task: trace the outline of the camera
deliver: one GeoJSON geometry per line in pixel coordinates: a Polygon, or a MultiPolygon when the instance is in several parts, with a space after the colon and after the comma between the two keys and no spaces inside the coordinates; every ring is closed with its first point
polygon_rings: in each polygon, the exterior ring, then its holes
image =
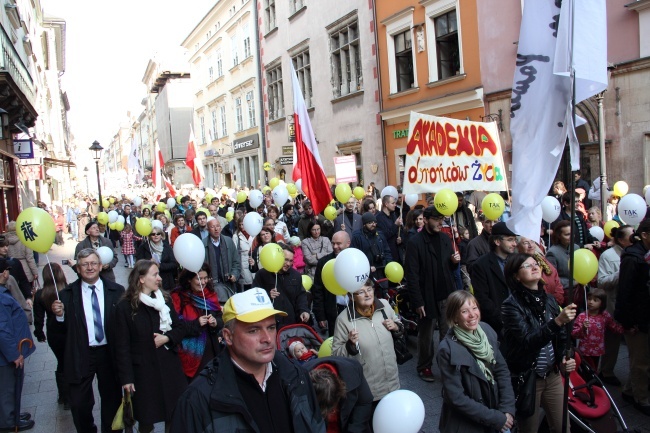
{"type": "Polygon", "coordinates": [[[62,262],[63,265],[69,265],[69,260],[67,259],[63,259],[62,262]]]}

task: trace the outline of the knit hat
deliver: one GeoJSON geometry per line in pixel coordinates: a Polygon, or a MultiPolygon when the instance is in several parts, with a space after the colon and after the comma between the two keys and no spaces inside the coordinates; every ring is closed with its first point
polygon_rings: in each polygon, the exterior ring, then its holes
{"type": "Polygon", "coordinates": [[[290,356],[294,358],[297,358],[295,354],[295,350],[296,346],[300,343],[305,344],[301,342],[303,341],[298,340],[294,340],[289,346],[289,347],[288,351],[290,356]]]}
{"type": "Polygon", "coordinates": [[[441,214],[435,206],[428,206],[430,207],[425,208],[423,212],[423,217],[426,219],[434,217],[441,217],[445,215],[441,214]]]}
{"type": "Polygon", "coordinates": [[[376,222],[376,218],[374,214],[371,212],[365,212],[362,216],[362,224],[364,225],[372,222],[376,222]]]}
{"type": "Polygon", "coordinates": [[[297,236],[291,236],[287,241],[288,245],[295,247],[301,245],[301,241],[299,237],[297,236]]]}

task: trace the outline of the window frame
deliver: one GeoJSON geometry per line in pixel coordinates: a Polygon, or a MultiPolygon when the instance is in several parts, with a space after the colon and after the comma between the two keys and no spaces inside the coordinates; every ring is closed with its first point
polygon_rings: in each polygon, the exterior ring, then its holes
{"type": "Polygon", "coordinates": [[[363,62],[361,54],[361,30],[356,9],[346,17],[327,27],[330,59],[331,81],[333,98],[337,99],[358,92],[363,91],[363,62]],[[354,39],[349,39],[353,28],[357,31],[352,35],[354,39]]]}
{"type": "Polygon", "coordinates": [[[413,15],[414,7],[409,7],[385,20],[381,23],[385,25],[388,58],[389,86],[389,94],[394,94],[409,90],[411,89],[399,90],[398,81],[397,59],[396,55],[395,36],[403,33],[407,30],[411,32],[411,51],[413,72],[413,82],[412,89],[417,89],[419,86],[417,74],[417,64],[413,42],[415,39],[413,32],[413,15]]]}
{"type": "Polygon", "coordinates": [[[270,67],[266,66],[267,78],[267,89],[268,113],[269,121],[278,120],[284,118],[284,106],[283,83],[282,66],[279,62],[270,67]]]}
{"type": "Polygon", "coordinates": [[[255,108],[255,104],[254,93],[252,89],[246,93],[247,110],[248,116],[249,129],[257,126],[256,119],[255,108]]]}
{"type": "Polygon", "coordinates": [[[244,130],[243,113],[242,104],[242,100],[241,96],[235,98],[235,105],[236,127],[236,131],[234,132],[240,132],[244,130]]]}
{"type": "Polygon", "coordinates": [[[461,10],[459,0],[431,0],[422,5],[425,7],[425,21],[429,74],[428,78],[431,83],[464,75],[463,49],[462,45],[461,10]],[[454,9],[456,10],[456,21],[458,38],[459,60],[460,67],[459,74],[454,75],[441,79],[439,78],[438,55],[436,32],[434,19],[449,12],[454,9]]]}
{"type": "Polygon", "coordinates": [[[311,54],[308,46],[298,53],[292,56],[291,61],[296,72],[301,90],[306,106],[309,108],[313,107],[313,85],[311,71],[311,54]],[[305,64],[304,60],[307,55],[308,62],[305,64]],[[302,59],[302,64],[298,64],[298,59],[302,59]]]}

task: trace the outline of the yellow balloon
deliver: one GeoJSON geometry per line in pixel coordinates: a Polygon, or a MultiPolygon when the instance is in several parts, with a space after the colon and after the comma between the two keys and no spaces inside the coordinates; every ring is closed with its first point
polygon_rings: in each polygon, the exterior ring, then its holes
{"type": "Polygon", "coordinates": [[[164,212],[165,216],[169,219],[167,220],[171,220],[171,214],[169,210],[165,210],[164,212]]]}
{"type": "Polygon", "coordinates": [[[109,203],[112,204],[114,204],[116,200],[115,199],[114,197],[110,197],[109,199],[109,203]]]}
{"type": "Polygon", "coordinates": [[[365,196],[365,191],[363,188],[363,187],[358,186],[354,188],[353,193],[353,194],[357,200],[362,200],[365,196]]]}
{"type": "Polygon", "coordinates": [[[228,222],[232,221],[232,220],[234,216],[234,212],[230,211],[228,211],[225,217],[228,222]]]}
{"type": "Polygon", "coordinates": [[[213,195],[208,193],[207,195],[206,193],[205,199],[206,199],[208,203],[212,203],[211,202],[214,197],[213,195]]]}
{"type": "Polygon", "coordinates": [[[322,358],[331,356],[332,347],[333,341],[333,337],[330,337],[325,340],[324,340],[319,349],[318,354],[318,358],[322,358]]]}
{"type": "Polygon", "coordinates": [[[122,231],[124,228],[124,223],[118,221],[114,223],[115,229],[115,230],[120,231],[122,231]]]}
{"type": "Polygon", "coordinates": [[[177,195],[175,198],[175,199],[178,205],[179,204],[181,203],[181,197],[182,199],[181,195],[177,195]]]}
{"type": "Polygon", "coordinates": [[[331,293],[335,295],[346,295],[348,292],[343,288],[340,285],[336,280],[334,272],[334,264],[336,259],[331,259],[324,265],[322,271],[321,275],[323,283],[326,289],[331,293]]]}
{"type": "Polygon", "coordinates": [[[53,219],[49,213],[44,210],[37,207],[30,207],[21,212],[16,220],[16,233],[20,241],[27,247],[37,252],[45,254],[48,252],[54,242],[56,234],[55,224],[53,219]]]}
{"type": "Polygon", "coordinates": [[[385,267],[385,274],[389,281],[395,283],[400,283],[404,276],[404,270],[402,266],[397,262],[389,262],[385,267]]]}
{"type": "Polygon", "coordinates": [[[152,229],[152,225],[151,221],[147,218],[138,218],[136,222],[136,230],[139,235],[143,236],[147,236],[151,233],[152,229]]]}
{"type": "Polygon", "coordinates": [[[102,207],[104,208],[108,208],[110,206],[110,202],[106,199],[102,199],[102,207]]]}
{"type": "Polygon", "coordinates": [[[263,190],[261,190],[263,194],[266,194],[272,190],[272,188],[270,186],[266,185],[261,189],[263,190]]]}
{"type": "Polygon", "coordinates": [[[324,213],[325,217],[329,220],[332,221],[336,218],[337,214],[337,210],[332,206],[330,205],[325,208],[324,213]]]}
{"type": "Polygon", "coordinates": [[[115,230],[116,228],[116,222],[112,222],[114,223],[109,223],[108,226],[111,230],[115,230]]]}
{"type": "Polygon", "coordinates": [[[305,274],[303,274],[302,277],[302,281],[303,287],[306,291],[310,291],[311,288],[313,284],[313,282],[310,276],[305,274]]]}
{"type": "Polygon", "coordinates": [[[628,192],[629,188],[628,184],[624,181],[619,181],[614,184],[613,189],[614,195],[621,197],[625,196],[628,192]]]}
{"type": "Polygon", "coordinates": [[[167,207],[165,203],[161,202],[158,202],[156,206],[156,210],[160,212],[164,212],[165,211],[167,207]]]}
{"type": "Polygon", "coordinates": [[[613,220],[609,220],[611,221],[606,222],[603,228],[604,232],[607,237],[611,238],[611,233],[612,229],[616,227],[620,227],[619,223],[613,220]]]}
{"type": "Polygon", "coordinates": [[[503,198],[497,193],[490,193],[485,196],[483,200],[481,205],[484,215],[490,220],[494,221],[501,217],[505,209],[505,202],[503,198]]]}
{"type": "Polygon", "coordinates": [[[593,252],[587,249],[582,248],[575,251],[574,254],[574,279],[579,283],[584,285],[589,283],[596,275],[598,271],[598,260],[593,252]]]}
{"type": "Polygon", "coordinates": [[[244,191],[239,191],[236,196],[238,204],[239,203],[244,203],[247,198],[246,192],[244,191]]]}
{"type": "Polygon", "coordinates": [[[104,225],[108,224],[109,218],[107,213],[105,212],[99,212],[97,215],[97,221],[102,224],[104,225]]]}
{"type": "Polygon", "coordinates": [[[272,273],[276,273],[282,269],[284,262],[284,254],[282,248],[277,244],[273,243],[269,243],[263,247],[260,253],[260,262],[263,268],[272,273]]]}
{"type": "Polygon", "coordinates": [[[287,191],[288,191],[290,195],[297,194],[297,188],[295,184],[291,183],[290,183],[286,185],[287,191]]]}
{"type": "Polygon", "coordinates": [[[268,172],[272,167],[271,163],[267,162],[266,161],[263,165],[263,169],[268,172]]]}
{"type": "Polygon", "coordinates": [[[271,179],[270,178],[269,185],[272,191],[275,187],[279,185],[280,181],[280,179],[276,177],[275,177],[271,179]]]}
{"type": "Polygon", "coordinates": [[[456,210],[458,206],[458,200],[456,194],[452,190],[448,189],[442,189],[435,194],[434,201],[434,205],[439,212],[445,216],[449,216],[453,214],[456,210]]]}
{"type": "Polygon", "coordinates": [[[349,200],[352,195],[352,192],[350,186],[346,183],[341,183],[337,185],[335,189],[335,193],[336,199],[340,202],[344,204],[349,200]]]}
{"type": "Polygon", "coordinates": [[[199,212],[204,212],[208,218],[209,217],[212,215],[208,209],[201,207],[196,210],[197,214],[199,212]]]}

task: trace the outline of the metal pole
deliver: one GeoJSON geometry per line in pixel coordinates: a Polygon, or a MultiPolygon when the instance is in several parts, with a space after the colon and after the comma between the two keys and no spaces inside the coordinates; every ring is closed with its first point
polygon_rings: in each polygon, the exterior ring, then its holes
{"type": "Polygon", "coordinates": [[[603,108],[604,92],[602,92],[596,96],[598,103],[598,112],[599,134],[599,148],[600,170],[600,183],[601,205],[601,209],[603,220],[605,220],[607,215],[607,201],[608,197],[606,167],[605,131],[604,106],[603,108]]]}
{"type": "Polygon", "coordinates": [[[104,209],[103,208],[102,200],[101,185],[100,181],[99,164],[99,160],[96,160],[96,170],[98,187],[99,203],[99,209],[101,213],[104,209]]]}

